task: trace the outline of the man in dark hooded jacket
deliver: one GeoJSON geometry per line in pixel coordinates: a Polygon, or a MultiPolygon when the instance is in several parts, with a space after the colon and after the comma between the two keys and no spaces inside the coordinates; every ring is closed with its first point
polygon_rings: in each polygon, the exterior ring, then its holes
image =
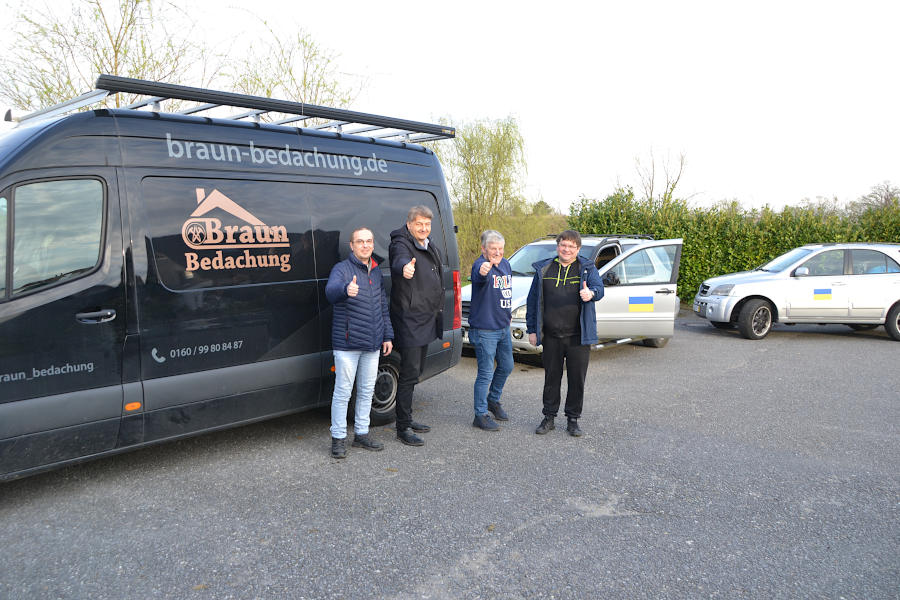
{"type": "Polygon", "coordinates": [[[430,238],[433,213],[427,206],[414,206],[409,210],[406,225],[392,232],[389,253],[392,281],[390,311],[394,334],[394,346],[400,353],[401,363],[396,401],[396,423],[398,440],[407,445],[422,446],[425,440],[415,434],[430,431],[430,426],[412,421],[412,399],[414,387],[423,372],[428,343],[443,336],[443,301],[444,297],[441,256],[430,238]]]}

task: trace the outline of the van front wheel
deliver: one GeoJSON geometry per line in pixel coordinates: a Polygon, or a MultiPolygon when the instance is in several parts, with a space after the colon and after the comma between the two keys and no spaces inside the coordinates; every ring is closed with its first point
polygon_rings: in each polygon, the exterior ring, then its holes
{"type": "Polygon", "coordinates": [[[391,362],[384,362],[379,365],[378,372],[376,379],[370,415],[370,420],[373,425],[384,425],[396,420],[396,401],[399,379],[399,367],[391,362]]]}

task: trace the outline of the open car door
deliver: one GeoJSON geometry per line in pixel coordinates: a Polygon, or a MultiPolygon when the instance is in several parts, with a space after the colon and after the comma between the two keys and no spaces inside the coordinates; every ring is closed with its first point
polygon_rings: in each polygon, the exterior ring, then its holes
{"type": "Polygon", "coordinates": [[[674,320],[679,308],[679,299],[677,295],[677,280],[683,239],[669,239],[644,243],[622,254],[605,265],[600,271],[605,290],[604,296],[596,305],[598,335],[601,341],[635,337],[672,337],[674,329],[674,320]]]}

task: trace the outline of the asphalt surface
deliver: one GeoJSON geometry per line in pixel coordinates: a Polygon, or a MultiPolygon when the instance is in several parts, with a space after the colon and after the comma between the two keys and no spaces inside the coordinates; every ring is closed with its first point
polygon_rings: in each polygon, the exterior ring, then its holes
{"type": "Polygon", "coordinates": [[[900,598],[900,385],[896,376],[900,347],[882,329],[859,333],[840,326],[777,327],[766,339],[754,342],[714,328],[683,311],[670,344],[662,350],[626,345],[593,353],[580,439],[565,435],[563,418],[552,433],[537,437],[543,370],[518,361],[503,398],[512,419],[494,434],[471,427],[474,358],[465,355],[458,367],[416,387],[415,418],[433,426],[422,449],[400,445],[390,428],[378,427],[372,433],[387,446],[381,453],[350,448],[346,461],[329,457],[328,414],[318,411],[150,448],[0,485],[0,598],[401,598],[900,598]]]}

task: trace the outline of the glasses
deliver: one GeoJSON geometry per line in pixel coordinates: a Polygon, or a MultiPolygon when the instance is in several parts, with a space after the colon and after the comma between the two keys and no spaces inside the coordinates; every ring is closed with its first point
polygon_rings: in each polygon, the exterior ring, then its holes
{"type": "Polygon", "coordinates": [[[577,250],[578,246],[574,244],[568,243],[559,243],[558,246],[559,248],[571,250],[577,250]]]}
{"type": "Polygon", "coordinates": [[[356,240],[352,243],[364,246],[374,246],[374,240],[368,239],[370,240],[356,240]]]}

